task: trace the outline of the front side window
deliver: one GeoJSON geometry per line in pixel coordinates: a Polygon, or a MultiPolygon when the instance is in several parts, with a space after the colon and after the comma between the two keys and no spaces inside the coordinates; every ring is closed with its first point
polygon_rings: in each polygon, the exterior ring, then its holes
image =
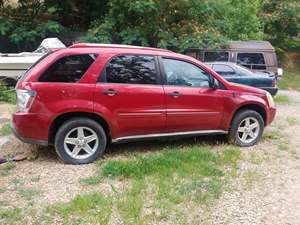
{"type": "Polygon", "coordinates": [[[172,59],[163,58],[163,63],[165,71],[167,85],[185,86],[196,87],[210,87],[210,75],[206,72],[198,67],[190,63],[178,60],[172,59]]]}
{"type": "Polygon", "coordinates": [[[253,69],[266,69],[266,67],[264,57],[262,53],[238,53],[237,56],[237,63],[242,65],[248,68],[253,69]]]}
{"type": "Polygon", "coordinates": [[[95,54],[83,54],[81,55],[74,55],[66,56],[58,60],[49,67],[42,75],[39,80],[41,82],[54,82],[73,83],[77,83],[82,77],[97,57],[97,55],[95,54]]]}
{"type": "Polygon", "coordinates": [[[205,52],[204,55],[204,61],[206,62],[223,61],[224,61],[224,62],[229,60],[229,53],[227,52],[222,52],[219,51],[215,52],[205,52]]]}
{"type": "Polygon", "coordinates": [[[101,76],[101,81],[111,83],[139,84],[157,84],[157,74],[155,64],[155,60],[154,56],[149,56],[127,55],[118,56],[113,58],[108,64],[104,72],[101,76]]]}
{"type": "Polygon", "coordinates": [[[217,72],[218,73],[223,76],[234,75],[235,73],[235,71],[229,66],[228,65],[216,64],[217,65],[213,65],[213,70],[217,72]]]}

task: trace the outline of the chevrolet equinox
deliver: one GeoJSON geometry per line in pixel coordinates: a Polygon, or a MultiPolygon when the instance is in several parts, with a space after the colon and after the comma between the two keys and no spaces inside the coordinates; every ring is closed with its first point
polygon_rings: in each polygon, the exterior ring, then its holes
{"type": "Polygon", "coordinates": [[[261,137],[265,126],[269,125],[273,121],[276,111],[272,96],[266,91],[247,86],[239,85],[228,82],[215,72],[196,59],[166,50],[153,48],[119,45],[86,44],[80,43],[67,48],[55,51],[46,55],[37,62],[21,77],[16,86],[17,100],[17,111],[13,114],[12,127],[15,135],[21,140],[25,142],[43,145],[54,145],[57,153],[64,162],[74,164],[90,163],[102,155],[109,144],[121,141],[172,136],[212,134],[227,134],[230,141],[239,146],[251,146],[257,143],[261,137]]]}

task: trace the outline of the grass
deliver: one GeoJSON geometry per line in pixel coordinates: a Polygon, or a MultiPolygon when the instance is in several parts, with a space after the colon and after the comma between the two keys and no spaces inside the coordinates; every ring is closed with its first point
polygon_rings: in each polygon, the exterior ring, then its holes
{"type": "Polygon", "coordinates": [[[0,102],[5,102],[15,104],[16,102],[16,97],[15,90],[11,88],[9,88],[0,83],[0,102]]]}
{"type": "MultiPolygon", "coordinates": [[[[11,209],[5,208],[1,208],[0,206],[0,221],[3,220],[4,220],[8,223],[5,224],[16,224],[14,223],[21,218],[21,209],[19,208],[11,209]]],[[[2,223],[4,224],[6,223],[2,223]]]]}
{"type": "Polygon", "coordinates": [[[288,96],[284,95],[276,95],[274,98],[275,102],[278,104],[287,104],[291,102],[288,96]]]}
{"type": "Polygon", "coordinates": [[[12,132],[11,128],[9,124],[10,123],[5,123],[0,129],[0,136],[7,136],[11,134],[12,132]]]}
{"type": "Polygon", "coordinates": [[[0,176],[6,176],[10,175],[12,171],[15,167],[16,166],[15,163],[11,162],[7,162],[9,163],[6,163],[0,166],[0,176]]]}
{"type": "Polygon", "coordinates": [[[39,195],[40,192],[38,190],[29,188],[26,189],[24,188],[20,189],[19,188],[18,193],[19,195],[26,200],[29,201],[33,200],[37,195],[39,195]]]}
{"type": "Polygon", "coordinates": [[[291,69],[287,70],[284,71],[284,74],[282,78],[278,83],[279,88],[282,89],[291,90],[295,90],[299,91],[300,89],[300,68],[298,65],[298,68],[291,69]]]}
{"type": "Polygon", "coordinates": [[[287,122],[289,126],[298,125],[299,123],[297,119],[297,118],[290,116],[287,117],[287,122]]]}
{"type": "Polygon", "coordinates": [[[255,183],[261,176],[261,174],[260,174],[256,171],[250,170],[248,170],[243,173],[243,177],[245,182],[245,185],[247,189],[251,189],[255,183]]]}
{"type": "Polygon", "coordinates": [[[50,218],[53,218],[53,216],[59,216],[55,220],[57,223],[58,218],[65,224],[107,224],[109,220],[110,216],[112,212],[112,201],[111,197],[103,195],[99,193],[89,193],[91,194],[80,195],[76,196],[73,200],[68,203],[61,203],[55,204],[50,206],[47,211],[50,218]]]}
{"type": "Polygon", "coordinates": [[[116,207],[122,219],[124,224],[147,224],[154,220],[160,219],[165,221],[178,223],[179,220],[183,224],[185,220],[185,215],[177,209],[177,205],[189,203],[200,205],[210,204],[221,195],[228,174],[237,168],[237,162],[241,157],[241,153],[239,148],[231,146],[224,146],[220,152],[213,151],[210,146],[196,145],[192,145],[181,148],[177,147],[168,147],[156,153],[137,154],[133,154],[118,160],[114,159],[110,159],[105,162],[98,165],[98,172],[93,176],[81,181],[85,184],[96,184],[106,179],[119,180],[127,180],[131,181],[131,186],[121,193],[117,192],[114,197],[116,207]],[[144,215],[143,209],[146,202],[154,202],[153,205],[147,206],[148,211],[152,213],[144,215]],[[159,211],[159,216],[153,214],[153,212],[159,211]]]}
{"type": "MultiPolygon", "coordinates": [[[[103,224],[114,223],[112,214],[116,214],[123,224],[153,224],[157,223],[172,224],[186,224],[188,219],[185,205],[191,205],[196,210],[213,204],[215,200],[219,198],[226,186],[227,180],[231,175],[231,171],[238,169],[238,162],[241,158],[241,150],[235,146],[225,145],[215,150],[213,146],[194,144],[180,146],[174,144],[159,151],[125,154],[117,159],[113,158],[102,161],[96,165],[98,169],[95,175],[85,180],[84,184],[111,183],[111,191],[105,195],[94,189],[90,193],[78,195],[67,203],[58,203],[46,206],[40,214],[29,214],[34,221],[40,224],[103,224]],[[121,181],[122,185],[118,186],[121,181]]],[[[19,180],[14,180],[13,183],[18,194],[30,203],[39,194],[38,190],[23,187],[23,183],[19,180]]],[[[0,214],[4,223],[9,223],[16,220],[25,221],[29,218],[16,219],[24,213],[31,213],[30,209],[26,210],[7,211],[6,209],[0,209],[0,214]]]]}

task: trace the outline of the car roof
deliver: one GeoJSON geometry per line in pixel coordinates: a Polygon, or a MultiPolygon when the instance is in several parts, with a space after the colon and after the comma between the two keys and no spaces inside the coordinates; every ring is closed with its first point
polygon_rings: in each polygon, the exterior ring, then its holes
{"type": "Polygon", "coordinates": [[[173,52],[171,51],[166,49],[162,49],[149,47],[138,46],[130,45],[112,44],[106,44],[88,43],[76,43],[78,44],[74,44],[68,48],[98,48],[115,49],[136,49],[145,50],[158,51],[169,52],[173,52]]]}
{"type": "Polygon", "coordinates": [[[67,48],[56,51],[61,53],[63,52],[67,54],[69,53],[72,54],[82,53],[87,54],[93,53],[98,54],[107,54],[111,55],[126,54],[132,54],[149,55],[165,57],[176,58],[183,60],[193,61],[195,63],[199,63],[199,60],[189,56],[181,54],[165,49],[137,46],[128,45],[110,44],[105,44],[85,43],[77,43],[67,48]]]}
{"type": "Polygon", "coordinates": [[[237,64],[232,62],[220,61],[216,61],[212,62],[206,62],[204,63],[209,65],[209,64],[213,65],[218,64],[223,64],[227,65],[236,66],[237,64]]]}

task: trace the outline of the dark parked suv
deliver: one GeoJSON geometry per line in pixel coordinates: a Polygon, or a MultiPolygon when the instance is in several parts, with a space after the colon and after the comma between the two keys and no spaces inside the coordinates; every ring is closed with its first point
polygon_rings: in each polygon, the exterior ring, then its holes
{"type": "Polygon", "coordinates": [[[75,164],[90,163],[103,154],[109,142],[117,142],[128,140],[184,135],[217,134],[228,134],[229,139],[234,143],[240,146],[250,146],[256,144],[262,135],[265,126],[272,122],[276,111],[272,96],[264,90],[239,85],[228,82],[212,70],[194,58],[159,49],[117,45],[77,44],[68,48],[56,51],[46,56],[34,65],[19,81],[16,87],[18,111],[14,113],[12,125],[15,135],[25,142],[47,145],[54,145],[58,154],[65,162],[75,164]]]}

